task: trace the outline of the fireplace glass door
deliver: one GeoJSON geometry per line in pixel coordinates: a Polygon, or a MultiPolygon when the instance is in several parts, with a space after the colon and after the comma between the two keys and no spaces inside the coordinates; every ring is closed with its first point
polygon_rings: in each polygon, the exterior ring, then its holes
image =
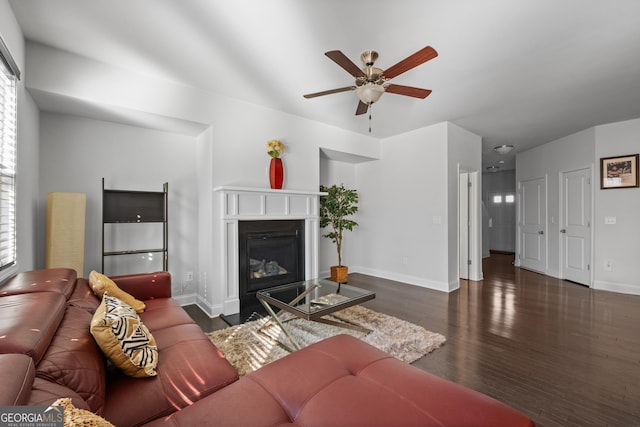
{"type": "Polygon", "coordinates": [[[245,303],[256,304],[255,293],[259,290],[294,282],[304,280],[304,221],[294,220],[274,220],[272,221],[243,221],[239,223],[239,285],[241,307],[245,303]]]}

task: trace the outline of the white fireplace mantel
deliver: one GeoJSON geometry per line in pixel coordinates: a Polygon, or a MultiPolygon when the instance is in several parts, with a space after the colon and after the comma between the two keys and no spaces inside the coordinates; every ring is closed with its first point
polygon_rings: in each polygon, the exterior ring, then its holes
{"type": "MultiPolygon", "coordinates": [[[[325,193],[315,191],[281,190],[227,186],[213,188],[214,197],[213,228],[221,238],[214,251],[213,267],[220,268],[220,283],[214,286],[222,289],[222,313],[227,315],[239,312],[239,266],[238,243],[238,221],[298,219],[305,221],[305,279],[311,279],[318,276],[319,204],[319,197],[325,193]]],[[[219,293],[213,288],[213,293],[219,293]]]]}

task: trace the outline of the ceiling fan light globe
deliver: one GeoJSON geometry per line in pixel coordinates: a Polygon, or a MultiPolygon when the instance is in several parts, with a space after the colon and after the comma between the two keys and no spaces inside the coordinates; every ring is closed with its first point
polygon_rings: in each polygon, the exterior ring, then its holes
{"type": "Polygon", "coordinates": [[[369,104],[374,103],[378,101],[384,92],[384,88],[380,85],[372,83],[367,84],[363,85],[356,88],[356,94],[362,103],[369,104]]]}

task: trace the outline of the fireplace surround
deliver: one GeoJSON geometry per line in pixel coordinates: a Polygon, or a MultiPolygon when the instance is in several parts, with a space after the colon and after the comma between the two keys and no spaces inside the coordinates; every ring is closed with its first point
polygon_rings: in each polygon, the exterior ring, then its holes
{"type": "Polygon", "coordinates": [[[318,276],[319,212],[319,197],[325,193],[315,191],[281,190],[227,186],[213,188],[214,198],[213,223],[215,235],[219,236],[213,251],[214,258],[212,264],[220,281],[211,291],[222,291],[222,314],[227,315],[240,313],[240,277],[239,232],[241,222],[293,220],[301,221],[303,225],[303,236],[302,243],[304,247],[303,274],[302,280],[309,280],[318,276]]]}

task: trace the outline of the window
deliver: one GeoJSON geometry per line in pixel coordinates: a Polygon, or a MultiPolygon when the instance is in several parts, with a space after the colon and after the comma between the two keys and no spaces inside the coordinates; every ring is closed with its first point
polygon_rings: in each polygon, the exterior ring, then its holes
{"type": "Polygon", "coordinates": [[[508,203],[514,203],[515,199],[514,195],[513,194],[509,194],[505,196],[505,202],[508,203]]]}
{"type": "Polygon", "coordinates": [[[20,73],[4,42],[0,38],[0,271],[13,266],[16,262],[16,193],[15,189],[16,179],[17,122],[17,83],[20,73]]]}
{"type": "Polygon", "coordinates": [[[502,195],[494,195],[493,198],[493,203],[498,204],[502,203],[502,195]]]}

